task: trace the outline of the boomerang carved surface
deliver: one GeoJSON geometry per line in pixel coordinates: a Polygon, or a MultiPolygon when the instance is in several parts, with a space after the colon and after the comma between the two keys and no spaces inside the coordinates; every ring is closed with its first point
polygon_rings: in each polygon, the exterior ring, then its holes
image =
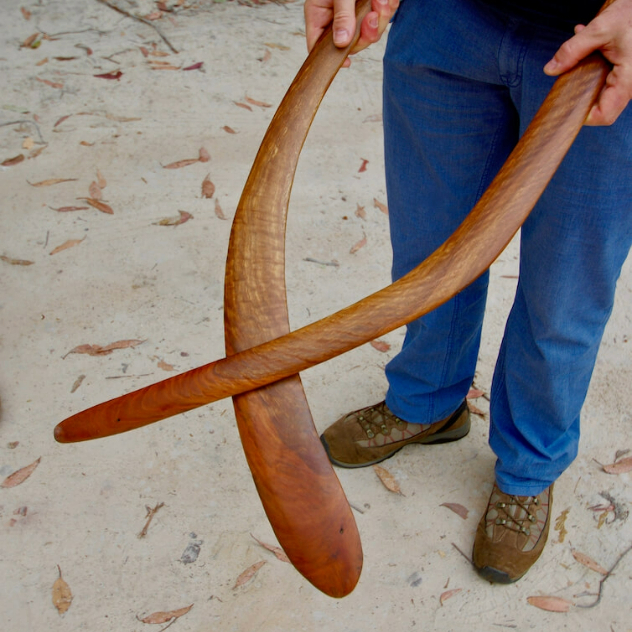
{"type": "MultiPolygon", "coordinates": [[[[233,395],[238,422],[246,456],[269,519],[280,542],[299,571],[324,593],[339,597],[349,593],[358,581],[362,556],[356,526],[341,488],[318,439],[297,373],[369,341],[411,321],[444,303],[483,273],[499,255],[527,217],[576,136],[604,82],[609,67],[598,54],[587,59],[557,81],[548,97],[493,183],[455,233],[425,261],[402,279],[350,307],[289,334],[283,277],[283,245],[287,204],[298,153],[322,96],[347,53],[334,48],[329,34],[315,47],[292,84],[268,130],[241,199],[231,236],[225,289],[227,357],[93,407],[61,422],[54,430],[58,442],[84,441],[124,432],[233,395]]],[[[366,11],[369,0],[362,0],[362,8],[366,11]]]]}

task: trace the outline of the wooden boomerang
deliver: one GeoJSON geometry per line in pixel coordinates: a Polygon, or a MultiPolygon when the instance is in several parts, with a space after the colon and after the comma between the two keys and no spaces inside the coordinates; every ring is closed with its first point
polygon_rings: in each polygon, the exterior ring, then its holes
{"type": "MultiPolygon", "coordinates": [[[[481,275],[499,255],[527,217],[576,136],[605,81],[609,67],[599,54],[589,57],[557,81],[527,130],[485,194],[454,234],[425,261],[400,280],[357,303],[289,334],[283,286],[282,235],[285,223],[285,209],[272,208],[270,198],[286,206],[295,166],[305,135],[321,99],[348,51],[335,49],[329,33],[320,40],[297,75],[272,122],[259,151],[235,218],[227,269],[226,306],[227,357],[90,408],[59,423],[54,432],[59,442],[75,442],[118,434],[218,400],[258,389],[254,396],[235,397],[235,409],[246,456],[269,519],[280,542],[299,571],[324,593],[338,597],[348,594],[358,581],[362,556],[356,526],[338,482],[319,441],[298,378],[299,372],[365,343],[411,321],[441,305],[481,275]],[[274,195],[258,184],[260,178],[272,184],[274,195]]],[[[361,0],[357,10],[367,12],[369,0],[361,0]]]]}

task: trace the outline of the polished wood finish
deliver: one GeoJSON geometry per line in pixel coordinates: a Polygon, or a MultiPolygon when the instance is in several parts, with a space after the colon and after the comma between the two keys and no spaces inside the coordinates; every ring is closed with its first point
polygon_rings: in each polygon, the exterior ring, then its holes
{"type": "Polygon", "coordinates": [[[348,594],[359,578],[362,556],[355,522],[315,431],[298,373],[386,333],[436,308],[480,276],[504,249],[528,215],[575,138],[604,83],[609,66],[596,54],[556,81],[546,101],[490,187],[456,232],[432,255],[402,279],[351,306],[297,331],[289,332],[285,295],[283,245],[287,204],[296,162],[309,126],[323,94],[347,53],[338,51],[327,34],[310,55],[275,116],[258,155],[235,217],[226,273],[226,333],[227,357],[101,404],[66,419],[55,428],[55,438],[61,442],[83,441],[124,432],[233,395],[239,428],[249,466],[273,528],[293,563],[314,585],[333,597],[348,594]]]}

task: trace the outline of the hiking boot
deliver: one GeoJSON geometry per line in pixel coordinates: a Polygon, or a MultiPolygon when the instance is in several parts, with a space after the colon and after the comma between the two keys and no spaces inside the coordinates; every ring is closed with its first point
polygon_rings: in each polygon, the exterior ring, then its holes
{"type": "Polygon", "coordinates": [[[553,489],[553,484],[537,496],[517,496],[504,494],[495,483],[486,511],[478,525],[473,551],[473,562],[479,574],[490,582],[507,584],[517,581],[529,570],[539,557],[543,550],[548,537],[553,489]]]}
{"type": "Polygon", "coordinates": [[[457,411],[443,420],[430,424],[421,424],[409,423],[393,414],[384,402],[355,411],[341,418],[327,429],[321,436],[321,440],[332,463],[343,467],[352,468],[368,466],[385,460],[410,443],[433,444],[455,441],[467,435],[470,429],[470,414],[465,400],[457,411]]]}

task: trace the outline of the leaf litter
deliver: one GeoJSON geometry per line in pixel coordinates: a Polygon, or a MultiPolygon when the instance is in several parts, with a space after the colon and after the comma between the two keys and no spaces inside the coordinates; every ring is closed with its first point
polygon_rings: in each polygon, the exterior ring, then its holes
{"type": "Polygon", "coordinates": [[[377,350],[383,353],[384,353],[390,350],[391,346],[390,344],[385,341],[377,339],[377,340],[370,341],[370,345],[377,350]]]}
{"type": "Polygon", "coordinates": [[[463,519],[467,519],[469,513],[469,509],[458,503],[445,502],[440,505],[449,509],[458,515],[463,519]]]}
{"type": "Polygon", "coordinates": [[[60,252],[73,247],[81,243],[85,238],[80,239],[74,239],[68,240],[55,248],[48,255],[54,255],[60,252]]]}
{"type": "Polygon", "coordinates": [[[92,356],[99,356],[108,355],[114,351],[120,349],[133,348],[145,342],[145,340],[133,339],[124,339],[104,346],[88,344],[78,345],[64,355],[63,358],[70,354],[84,354],[92,356]]]}
{"type": "Polygon", "coordinates": [[[446,601],[457,594],[462,591],[461,587],[456,589],[447,590],[440,595],[440,604],[442,607],[445,601],[446,601]]]}
{"type": "Polygon", "coordinates": [[[144,623],[149,624],[160,624],[167,623],[175,619],[177,619],[185,615],[190,611],[194,604],[190,604],[190,605],[176,610],[155,612],[139,620],[144,623]]]}
{"type": "Polygon", "coordinates": [[[36,461],[26,466],[21,468],[12,474],[5,478],[0,487],[5,488],[12,488],[21,484],[31,476],[41,461],[41,456],[36,461]]]}
{"type": "Polygon", "coordinates": [[[603,470],[607,473],[612,474],[619,474],[626,473],[632,471],[632,457],[627,457],[614,462],[614,463],[603,466],[603,470]]]}
{"type": "Polygon", "coordinates": [[[27,180],[28,184],[34,187],[41,187],[50,186],[58,184],[67,182],[76,181],[78,178],[50,178],[52,179],[47,179],[36,183],[32,183],[27,180]]]}
{"type": "Polygon", "coordinates": [[[29,260],[19,259],[15,259],[4,255],[0,255],[0,260],[1,260],[12,265],[24,266],[28,266],[34,264],[34,262],[29,260]]]}
{"type": "Polygon", "coordinates": [[[571,549],[572,554],[576,561],[590,569],[594,571],[603,575],[607,575],[608,571],[589,556],[585,554],[574,549],[571,549]]]}
{"type": "Polygon", "coordinates": [[[59,575],[53,584],[52,589],[52,599],[53,603],[60,615],[64,614],[69,609],[73,599],[72,592],[67,582],[63,579],[61,570],[59,565],[57,565],[59,575]]]}
{"type": "Polygon", "coordinates": [[[202,196],[207,199],[211,199],[216,191],[216,188],[214,184],[210,179],[210,172],[204,179],[202,183],[201,188],[202,196]]]}
{"type": "Polygon", "coordinates": [[[387,490],[402,495],[401,488],[399,483],[393,475],[385,468],[381,466],[377,465],[373,465],[374,470],[379,479],[387,490]]]}
{"type": "Polygon", "coordinates": [[[262,541],[257,538],[252,534],[250,534],[253,539],[261,546],[267,550],[273,553],[279,560],[284,562],[291,563],[289,559],[285,553],[281,548],[277,546],[271,545],[262,541]]]}
{"type": "Polygon", "coordinates": [[[566,599],[555,596],[531,596],[526,599],[529,604],[546,611],[563,613],[568,612],[572,603],[566,599]]]}
{"type": "Polygon", "coordinates": [[[153,225],[166,226],[177,226],[182,224],[188,221],[194,217],[193,215],[185,211],[179,210],[179,216],[175,217],[165,218],[157,222],[154,222],[153,225]]]}
{"type": "Polygon", "coordinates": [[[234,590],[246,584],[252,580],[255,576],[261,567],[266,564],[266,560],[262,560],[254,564],[249,567],[239,575],[233,587],[233,591],[234,590]]]}

